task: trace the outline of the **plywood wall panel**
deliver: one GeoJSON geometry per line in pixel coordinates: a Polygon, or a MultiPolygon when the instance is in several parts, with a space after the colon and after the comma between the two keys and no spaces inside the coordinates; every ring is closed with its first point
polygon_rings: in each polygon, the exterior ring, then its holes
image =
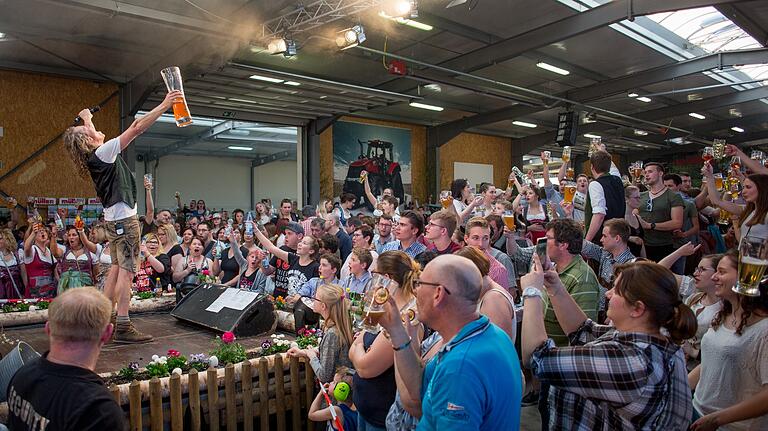
{"type": "MultiPolygon", "coordinates": [[[[44,146],[69,126],[79,111],[84,108],[96,105],[118,89],[117,85],[48,75],[0,70],[0,127],[4,127],[4,135],[0,140],[0,159],[2,163],[0,175],[4,175],[19,163],[44,146]]],[[[0,182],[0,189],[24,202],[27,196],[70,197],[94,197],[95,193],[90,180],[84,180],[75,174],[73,165],[60,139],[44,152],[28,162],[17,172],[0,182]]],[[[94,124],[109,138],[119,134],[119,98],[115,95],[94,118],[94,124]]]]}
{"type": "Polygon", "coordinates": [[[498,186],[506,185],[508,175],[511,170],[511,139],[470,133],[462,133],[439,148],[440,184],[441,190],[449,190],[454,177],[454,162],[479,163],[493,165],[493,175],[494,183],[498,186]]]}

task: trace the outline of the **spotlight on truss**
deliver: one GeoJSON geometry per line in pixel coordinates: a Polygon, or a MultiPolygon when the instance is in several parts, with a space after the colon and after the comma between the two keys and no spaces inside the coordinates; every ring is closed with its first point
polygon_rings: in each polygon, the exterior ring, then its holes
{"type": "Polygon", "coordinates": [[[297,51],[296,44],[294,40],[289,38],[275,38],[270,41],[267,46],[267,50],[270,54],[274,55],[278,54],[282,54],[286,57],[291,57],[296,55],[297,51]]]}
{"type": "Polygon", "coordinates": [[[384,0],[381,4],[381,14],[388,18],[417,18],[418,16],[417,0],[384,0]]]}
{"type": "Polygon", "coordinates": [[[338,32],[335,40],[338,47],[342,50],[348,49],[358,45],[365,41],[366,37],[362,25],[358,24],[350,28],[338,32]]]}

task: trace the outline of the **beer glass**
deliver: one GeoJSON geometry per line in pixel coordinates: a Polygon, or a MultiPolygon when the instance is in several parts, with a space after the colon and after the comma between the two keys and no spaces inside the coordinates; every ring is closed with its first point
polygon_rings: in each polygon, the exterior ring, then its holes
{"type": "Polygon", "coordinates": [[[590,159],[592,155],[599,150],[599,146],[601,143],[601,138],[591,138],[588,153],[588,157],[590,157],[590,159]]]}
{"type": "Polygon", "coordinates": [[[710,163],[711,160],[714,159],[714,152],[713,147],[705,147],[702,151],[702,159],[703,159],[705,163],[710,163]]]}
{"type": "Polygon", "coordinates": [[[565,182],[564,193],[564,202],[569,204],[573,204],[573,199],[575,195],[576,189],[576,184],[572,182],[567,182],[566,184],[565,182]]]}
{"type": "Polygon", "coordinates": [[[543,151],[542,154],[542,163],[545,165],[547,165],[551,156],[551,152],[549,151],[543,151]]]}
{"type": "Polygon", "coordinates": [[[567,163],[570,161],[571,155],[571,148],[570,146],[567,146],[563,147],[563,148],[561,157],[563,161],[563,162],[567,163]]]}
{"type": "MultiPolygon", "coordinates": [[[[189,111],[185,97],[174,100],[174,101],[172,106],[177,127],[185,127],[192,124],[193,121],[189,111]]],[[[182,80],[179,67],[173,66],[161,70],[161,74],[166,85],[168,91],[179,90],[183,93],[183,89],[182,80]]]]}
{"type": "Polygon", "coordinates": [[[733,156],[730,163],[730,167],[734,170],[734,172],[740,171],[741,167],[741,160],[739,156],[733,156]]]}
{"type": "Polygon", "coordinates": [[[363,327],[366,331],[374,334],[379,332],[380,328],[378,322],[385,312],[384,304],[388,301],[389,295],[393,293],[398,284],[392,280],[380,274],[373,274],[369,289],[365,292],[363,307],[363,327]]]}
{"type": "Polygon", "coordinates": [[[730,221],[730,213],[726,210],[722,208],[719,208],[719,213],[718,217],[717,224],[726,225],[728,225],[730,221]]]}
{"type": "Polygon", "coordinates": [[[759,296],[759,285],[763,280],[765,271],[768,266],[768,239],[750,236],[746,236],[741,241],[739,245],[739,261],[738,268],[739,278],[737,283],[733,286],[732,290],[739,294],[749,296],[759,296]]]}
{"type": "Polygon", "coordinates": [[[716,173],[715,175],[714,173],[714,178],[715,186],[718,191],[723,191],[724,184],[723,183],[723,177],[722,173],[716,173]]]}
{"type": "Polygon", "coordinates": [[[144,181],[148,183],[150,186],[151,187],[153,183],[153,178],[152,174],[146,173],[148,174],[144,174],[144,181]]]}
{"type": "Polygon", "coordinates": [[[412,298],[409,302],[401,311],[401,321],[405,324],[413,326],[417,325],[419,323],[417,313],[417,308],[416,299],[412,298]]]}
{"type": "Polygon", "coordinates": [[[440,202],[443,209],[447,209],[451,205],[453,200],[452,193],[451,191],[447,191],[445,190],[440,192],[440,202]]]}
{"type": "Polygon", "coordinates": [[[368,172],[364,170],[360,172],[359,179],[358,178],[359,183],[364,184],[368,176],[368,172]]]}
{"type": "Polygon", "coordinates": [[[513,211],[508,210],[503,212],[502,219],[506,227],[511,231],[515,231],[516,229],[515,217],[513,211]]]}
{"type": "Polygon", "coordinates": [[[751,153],[750,158],[754,160],[760,161],[762,162],[765,158],[763,151],[757,150],[752,150],[751,153]]]}
{"type": "Polygon", "coordinates": [[[566,171],[566,176],[568,180],[573,180],[574,178],[574,170],[572,167],[568,167],[566,171]]]}
{"type": "Polygon", "coordinates": [[[716,159],[722,159],[725,155],[725,149],[726,141],[723,139],[714,139],[713,142],[713,157],[716,159]]]}

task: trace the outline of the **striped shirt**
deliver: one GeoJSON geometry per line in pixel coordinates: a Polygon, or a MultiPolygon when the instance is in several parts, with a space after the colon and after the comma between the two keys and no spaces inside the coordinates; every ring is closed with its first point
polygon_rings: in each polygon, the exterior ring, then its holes
{"type": "Polygon", "coordinates": [[[413,259],[417,255],[425,251],[427,246],[415,240],[410,246],[405,249],[404,250],[401,243],[398,239],[385,244],[381,249],[381,253],[388,251],[402,251],[404,252],[413,259]]]}
{"type": "Polygon", "coordinates": [[[491,254],[484,250],[485,256],[490,260],[489,278],[501,286],[508,291],[510,287],[509,282],[507,269],[495,258],[491,254]]]}
{"type": "MultiPolygon", "coordinates": [[[[595,274],[582,257],[577,255],[572,260],[559,274],[560,279],[566,290],[587,316],[591,319],[596,321],[597,319],[599,296],[599,285],[595,274]]],[[[562,329],[556,317],[553,307],[547,305],[544,319],[546,332],[557,346],[568,346],[568,338],[562,329]]],[[[524,288],[528,286],[521,286],[524,288]]]]}
{"type": "Polygon", "coordinates": [[[540,381],[549,385],[547,399],[550,413],[548,429],[577,430],[686,430],[690,422],[693,408],[688,383],[685,359],[681,347],[667,340],[642,333],[620,332],[611,327],[599,325],[588,319],[578,330],[570,335],[571,347],[555,347],[553,340],[548,340],[533,352],[529,366],[540,381]]]}

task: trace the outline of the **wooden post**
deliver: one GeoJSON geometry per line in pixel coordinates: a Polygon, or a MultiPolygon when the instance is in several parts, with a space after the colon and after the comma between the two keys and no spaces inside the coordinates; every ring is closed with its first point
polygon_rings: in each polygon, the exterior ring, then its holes
{"type": "Polygon", "coordinates": [[[259,362],[259,391],[260,413],[260,422],[261,430],[269,430],[269,390],[268,361],[266,358],[262,357],[259,362]]]}
{"type": "Polygon", "coordinates": [[[169,378],[170,402],[170,407],[171,427],[172,431],[183,431],[183,410],[180,375],[178,374],[174,374],[169,378]]]}
{"type": "Polygon", "coordinates": [[[242,398],[243,402],[243,423],[244,431],[253,431],[253,405],[252,382],[252,375],[250,361],[246,360],[241,365],[241,385],[243,396],[242,398]]]}
{"type": "Polygon", "coordinates": [[[189,405],[191,416],[191,431],[201,431],[200,403],[199,380],[198,371],[195,369],[190,369],[188,377],[188,387],[189,405]]]}
{"type": "Polygon", "coordinates": [[[111,394],[119,406],[120,404],[120,392],[118,388],[114,383],[109,386],[109,390],[111,394]]]}
{"type": "Polygon", "coordinates": [[[276,406],[277,428],[278,431],[285,431],[286,427],[286,420],[285,409],[286,411],[284,380],[284,370],[282,356],[283,355],[277,354],[274,359],[275,390],[275,402],[276,406]]]}
{"type": "Polygon", "coordinates": [[[291,397],[293,406],[292,411],[293,430],[300,430],[301,420],[301,399],[300,394],[301,388],[301,384],[299,372],[299,362],[298,358],[294,356],[290,360],[291,397]]]}
{"type": "Polygon", "coordinates": [[[129,386],[129,400],[130,422],[130,431],[143,431],[142,420],[141,391],[140,383],[135,379],[129,386]]]}
{"type": "Polygon", "coordinates": [[[150,413],[151,431],[163,431],[163,421],[162,398],[160,379],[154,376],[150,381],[150,413]]]}
{"type": "Polygon", "coordinates": [[[218,390],[217,370],[210,366],[207,371],[207,391],[209,411],[209,423],[211,431],[218,431],[220,423],[219,421],[218,390]]]}
{"type": "MultiPolygon", "coordinates": [[[[313,369],[310,365],[309,360],[301,359],[304,365],[305,371],[305,385],[306,407],[306,412],[308,412],[314,398],[314,390],[315,378],[313,369]]],[[[314,422],[307,420],[307,431],[314,431],[314,422]]]]}
{"type": "Polygon", "coordinates": [[[237,431],[237,419],[236,400],[235,387],[234,364],[227,364],[225,368],[225,395],[226,413],[227,431],[237,431]]]}

